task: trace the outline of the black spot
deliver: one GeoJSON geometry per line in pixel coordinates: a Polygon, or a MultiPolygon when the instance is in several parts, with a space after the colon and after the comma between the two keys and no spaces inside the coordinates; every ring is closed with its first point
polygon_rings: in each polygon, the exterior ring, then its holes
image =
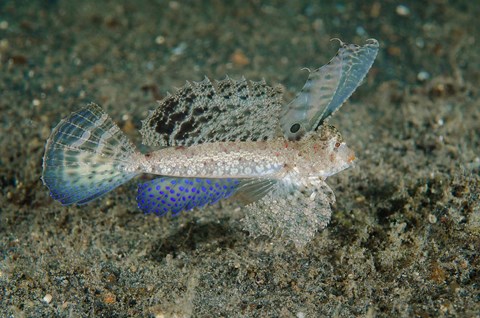
{"type": "Polygon", "coordinates": [[[192,91],[192,88],[190,87],[186,87],[182,89],[179,93],[181,94],[178,94],[184,98],[188,97],[190,95],[194,95],[192,91]]]}
{"type": "Polygon", "coordinates": [[[193,110],[193,114],[194,116],[198,116],[202,115],[205,111],[205,109],[201,108],[196,108],[193,110]]]}
{"type": "Polygon", "coordinates": [[[185,139],[194,128],[194,122],[193,118],[192,118],[187,121],[183,122],[178,131],[176,138],[183,139],[185,139]]]}
{"type": "Polygon", "coordinates": [[[185,102],[189,104],[189,105],[193,103],[194,99],[193,100],[192,96],[188,96],[187,98],[186,96],[185,102]]]}
{"type": "Polygon", "coordinates": [[[293,133],[297,133],[300,129],[300,124],[296,123],[294,124],[290,127],[290,132],[293,133]]]}
{"type": "Polygon", "coordinates": [[[196,120],[198,121],[196,122],[202,123],[206,123],[208,122],[208,118],[207,118],[203,116],[202,117],[198,117],[196,120]]]}
{"type": "Polygon", "coordinates": [[[164,113],[168,113],[167,114],[172,112],[175,111],[178,106],[178,100],[173,96],[170,97],[165,100],[164,101],[160,107],[161,107],[164,113]]]}
{"type": "Polygon", "coordinates": [[[184,120],[186,116],[186,114],[182,112],[177,112],[179,113],[174,113],[169,116],[169,121],[174,125],[176,123],[180,122],[184,120]]]}
{"type": "Polygon", "coordinates": [[[158,121],[157,123],[156,121],[156,126],[155,131],[159,134],[165,134],[170,135],[173,131],[175,126],[170,121],[170,124],[168,125],[164,122],[158,121]]]}

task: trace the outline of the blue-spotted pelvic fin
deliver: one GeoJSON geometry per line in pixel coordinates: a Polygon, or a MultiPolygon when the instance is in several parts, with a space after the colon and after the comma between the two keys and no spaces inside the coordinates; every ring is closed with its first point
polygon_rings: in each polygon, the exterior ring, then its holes
{"type": "Polygon", "coordinates": [[[325,65],[311,72],[304,86],[301,91],[282,111],[280,118],[280,126],[286,139],[293,140],[298,140],[308,132],[315,130],[343,105],[361,83],[371,67],[377,55],[379,47],[378,41],[370,38],[364,46],[360,46],[353,44],[347,44],[337,39],[340,43],[340,47],[336,55],[325,65]]]}
{"type": "Polygon", "coordinates": [[[212,204],[220,200],[231,196],[237,189],[240,184],[240,180],[227,178],[219,179],[191,178],[182,178],[160,177],[139,185],[137,199],[138,207],[145,213],[154,213],[161,216],[171,213],[172,216],[176,216],[182,211],[187,211],[196,207],[200,208],[208,204],[212,204]]]}

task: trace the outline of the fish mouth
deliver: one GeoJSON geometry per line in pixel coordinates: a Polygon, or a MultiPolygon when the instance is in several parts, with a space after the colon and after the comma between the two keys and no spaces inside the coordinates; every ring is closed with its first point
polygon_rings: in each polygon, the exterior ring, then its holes
{"type": "Polygon", "coordinates": [[[356,159],[355,152],[351,149],[345,144],[344,143],[340,146],[339,150],[341,157],[348,165],[353,165],[356,159]]]}
{"type": "Polygon", "coordinates": [[[353,151],[352,150],[352,154],[348,156],[347,161],[349,164],[353,164],[355,162],[356,158],[356,157],[353,151]]]}

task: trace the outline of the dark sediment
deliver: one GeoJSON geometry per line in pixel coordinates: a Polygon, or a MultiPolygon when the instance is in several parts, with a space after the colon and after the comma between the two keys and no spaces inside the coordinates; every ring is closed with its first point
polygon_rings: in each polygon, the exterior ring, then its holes
{"type": "Polygon", "coordinates": [[[480,63],[478,46],[479,10],[474,1],[404,2],[405,6],[383,2],[349,5],[317,5],[299,2],[262,4],[258,1],[210,4],[152,1],[134,2],[68,1],[45,1],[27,5],[26,0],[0,3],[0,143],[2,151],[0,157],[0,316],[36,317],[59,316],[89,317],[168,316],[278,317],[353,316],[476,316],[480,311],[479,285],[480,257],[480,106],[479,97],[480,63]],[[169,90],[184,85],[184,81],[229,76],[284,84],[288,99],[302,86],[307,75],[300,67],[314,68],[324,64],[335,52],[338,44],[328,42],[333,37],[360,44],[370,37],[378,39],[383,47],[365,83],[332,120],[359,158],[357,166],[327,180],[338,197],[331,224],[303,250],[267,238],[253,239],[240,227],[242,212],[226,204],[183,215],[175,219],[144,216],[136,209],[134,181],[101,199],[82,207],[64,207],[53,201],[40,181],[43,147],[52,127],[65,115],[92,101],[102,105],[138,145],[140,121],[169,90]]]}

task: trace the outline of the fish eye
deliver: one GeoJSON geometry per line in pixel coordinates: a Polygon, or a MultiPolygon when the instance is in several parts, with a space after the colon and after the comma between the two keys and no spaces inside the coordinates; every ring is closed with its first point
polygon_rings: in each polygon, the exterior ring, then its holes
{"type": "Polygon", "coordinates": [[[336,142],[335,144],[335,148],[339,148],[341,144],[342,143],[336,142]]]}
{"type": "Polygon", "coordinates": [[[300,129],[300,124],[296,123],[294,124],[290,127],[290,131],[291,133],[295,133],[299,131],[300,129]]]}

